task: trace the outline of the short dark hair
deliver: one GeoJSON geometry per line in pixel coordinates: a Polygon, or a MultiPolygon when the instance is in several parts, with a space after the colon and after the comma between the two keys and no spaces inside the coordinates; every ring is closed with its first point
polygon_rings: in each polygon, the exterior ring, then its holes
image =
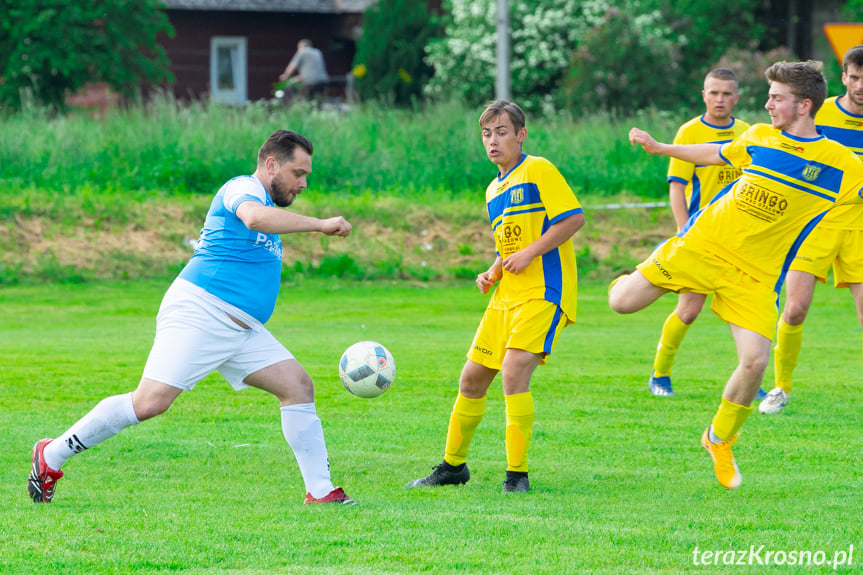
{"type": "Polygon", "coordinates": [[[267,139],[260,148],[258,154],[258,163],[261,164],[270,156],[274,157],[280,162],[293,160],[295,150],[298,147],[302,148],[309,156],[313,155],[313,146],[311,141],[307,138],[296,132],[288,130],[276,130],[267,139]]]}
{"type": "Polygon", "coordinates": [[[849,65],[853,65],[858,68],[863,68],[863,45],[857,45],[847,50],[843,57],[842,63],[843,73],[846,72],[849,65]]]}
{"type": "Polygon", "coordinates": [[[823,62],[811,60],[805,62],[788,62],[782,61],[774,63],[765,72],[765,77],[769,83],[775,82],[789,86],[793,95],[799,99],[808,99],[813,103],[809,114],[813,118],[827,97],[827,84],[822,72],[823,62]]]}
{"type": "Polygon", "coordinates": [[[505,113],[511,121],[516,132],[525,126],[526,122],[524,113],[520,107],[513,102],[505,100],[496,100],[489,104],[482,113],[479,119],[480,126],[500,115],[505,113]]]}
{"type": "Polygon", "coordinates": [[[717,68],[708,72],[708,73],[705,77],[705,81],[710,78],[714,78],[718,80],[725,81],[733,81],[736,88],[739,86],[738,78],[735,73],[731,70],[726,68],[717,68]]]}

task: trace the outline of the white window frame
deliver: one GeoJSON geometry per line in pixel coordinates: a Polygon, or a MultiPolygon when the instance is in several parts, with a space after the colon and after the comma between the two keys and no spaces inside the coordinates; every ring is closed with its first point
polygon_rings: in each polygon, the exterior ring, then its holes
{"type": "Polygon", "coordinates": [[[216,36],[211,38],[210,76],[211,98],[217,102],[232,105],[241,105],[247,103],[247,85],[248,69],[247,38],[236,36],[216,36]],[[228,48],[232,53],[232,65],[234,77],[234,89],[223,89],[219,87],[218,77],[219,77],[218,61],[219,49],[228,48]]]}

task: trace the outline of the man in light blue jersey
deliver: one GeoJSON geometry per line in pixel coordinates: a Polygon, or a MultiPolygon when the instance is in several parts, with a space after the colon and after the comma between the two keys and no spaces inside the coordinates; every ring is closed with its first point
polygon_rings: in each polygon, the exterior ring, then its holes
{"type": "Polygon", "coordinates": [[[255,174],[232,179],[219,190],[212,203],[193,256],[165,294],[158,314],[155,340],[136,391],[104,399],[56,440],[42,439],[33,447],[28,492],[35,503],[51,503],[57,482],[63,475],[61,467],[69,458],[108,439],[126,428],[165,412],[182,391],[189,391],[210,372],[217,371],[237,390],[252,386],[272,393],[280,402],[282,433],[295,454],[306,488],[305,503],[356,503],[331,482],[328,457],[320,420],[316,414],[313,382],[298,360],[263,327],[274,309],[280,285],[282,250],[280,234],[316,231],[333,236],[347,237],[352,226],[341,216],[321,220],[280,209],[289,206],[305,187],[311,170],[312,143],[302,135],[286,130],[275,131],[259,149],[255,174]]]}

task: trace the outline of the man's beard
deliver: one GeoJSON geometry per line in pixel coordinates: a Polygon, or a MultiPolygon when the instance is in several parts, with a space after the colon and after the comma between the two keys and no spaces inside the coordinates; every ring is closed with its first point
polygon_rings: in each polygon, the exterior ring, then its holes
{"type": "Polygon", "coordinates": [[[287,207],[291,205],[296,196],[296,191],[286,189],[284,188],[280,179],[273,179],[271,183],[271,190],[273,202],[280,207],[287,207]]]}

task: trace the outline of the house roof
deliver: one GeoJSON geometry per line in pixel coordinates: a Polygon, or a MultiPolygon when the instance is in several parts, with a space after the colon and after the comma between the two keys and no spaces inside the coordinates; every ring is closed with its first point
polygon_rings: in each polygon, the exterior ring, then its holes
{"type": "Polygon", "coordinates": [[[299,13],[361,13],[377,0],[163,0],[167,8],[175,10],[216,11],[288,12],[299,13]]]}

